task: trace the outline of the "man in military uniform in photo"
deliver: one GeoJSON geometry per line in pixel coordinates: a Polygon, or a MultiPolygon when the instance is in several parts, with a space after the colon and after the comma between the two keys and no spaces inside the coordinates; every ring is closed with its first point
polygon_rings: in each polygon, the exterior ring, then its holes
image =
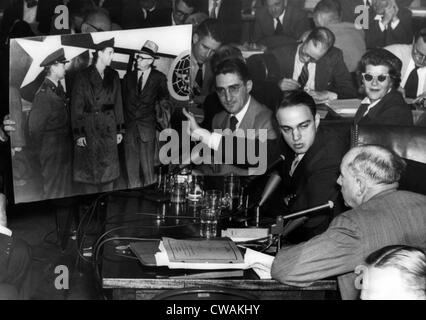
{"type": "Polygon", "coordinates": [[[155,69],[152,63],[157,59],[158,45],[152,41],[148,40],[139,52],[135,54],[136,66],[135,70],[127,73],[123,81],[123,97],[126,132],[124,140],[126,163],[129,184],[129,188],[135,188],[145,186],[155,182],[155,165],[157,113],[161,111],[162,106],[167,106],[169,99],[169,95],[167,87],[167,78],[163,73],[155,69]]]}
{"type": "Polygon", "coordinates": [[[71,113],[72,125],[75,143],[74,154],[74,181],[81,183],[83,190],[78,190],[85,193],[95,193],[113,191],[114,181],[120,176],[120,170],[118,152],[118,144],[122,142],[124,131],[124,121],[122,105],[121,86],[118,72],[110,67],[114,53],[114,38],[97,43],[92,65],[77,74],[75,80],[71,100],[71,113]]]}
{"type": "Polygon", "coordinates": [[[43,199],[62,198],[71,195],[72,179],[72,140],[69,111],[65,94],[61,81],[65,76],[65,64],[69,62],[65,58],[64,50],[62,47],[51,54],[39,65],[45,68],[46,76],[41,86],[35,95],[28,122],[30,138],[37,152],[43,180],[43,199]]]}

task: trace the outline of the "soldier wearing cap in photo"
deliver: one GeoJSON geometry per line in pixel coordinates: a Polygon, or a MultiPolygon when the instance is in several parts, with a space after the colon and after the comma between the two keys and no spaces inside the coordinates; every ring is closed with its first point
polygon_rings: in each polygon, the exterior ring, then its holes
{"type": "Polygon", "coordinates": [[[113,184],[120,174],[120,170],[117,145],[122,142],[124,131],[124,119],[122,106],[121,85],[118,73],[110,67],[114,53],[114,38],[96,44],[92,65],[80,72],[76,77],[71,100],[71,112],[72,126],[75,143],[74,156],[74,181],[83,184],[81,192],[88,193],[93,193],[109,191],[113,190],[113,184]]]}
{"type": "Polygon", "coordinates": [[[69,62],[65,57],[64,49],[60,48],[49,55],[40,65],[45,70],[46,76],[41,86],[35,95],[28,122],[30,139],[38,151],[37,154],[43,180],[43,199],[62,198],[71,195],[72,177],[72,169],[71,165],[72,157],[72,142],[70,120],[68,105],[64,89],[61,83],[65,76],[65,64],[69,62]]]}
{"type": "Polygon", "coordinates": [[[124,141],[126,162],[126,166],[129,182],[129,188],[135,188],[154,183],[155,181],[154,163],[155,159],[155,145],[157,121],[157,113],[163,108],[160,106],[167,106],[169,95],[167,87],[167,78],[163,73],[155,69],[154,63],[158,56],[158,45],[152,41],[147,40],[140,51],[136,52],[135,59],[135,69],[126,74],[123,81],[123,96],[124,112],[126,127],[126,132],[124,141]]]}

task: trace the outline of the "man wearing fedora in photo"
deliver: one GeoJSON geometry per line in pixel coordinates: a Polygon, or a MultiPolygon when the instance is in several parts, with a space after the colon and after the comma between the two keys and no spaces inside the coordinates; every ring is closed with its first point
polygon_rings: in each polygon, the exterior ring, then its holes
{"type": "Polygon", "coordinates": [[[61,82],[64,78],[66,73],[65,64],[69,62],[65,57],[64,49],[60,48],[49,55],[40,65],[44,70],[46,76],[41,86],[35,95],[32,107],[29,116],[28,124],[30,141],[34,146],[37,153],[43,181],[43,199],[62,198],[71,195],[72,175],[72,169],[71,165],[72,155],[72,142],[70,118],[65,92],[61,82]]]}
{"type": "Polygon", "coordinates": [[[126,132],[124,139],[126,166],[129,184],[129,188],[136,188],[148,185],[155,182],[155,174],[154,170],[155,162],[155,146],[157,119],[157,110],[168,101],[169,97],[167,86],[167,78],[163,73],[155,69],[153,65],[155,60],[158,59],[158,45],[152,41],[147,40],[140,51],[136,52],[135,59],[135,69],[125,75],[123,82],[124,116],[125,116],[126,132]]]}

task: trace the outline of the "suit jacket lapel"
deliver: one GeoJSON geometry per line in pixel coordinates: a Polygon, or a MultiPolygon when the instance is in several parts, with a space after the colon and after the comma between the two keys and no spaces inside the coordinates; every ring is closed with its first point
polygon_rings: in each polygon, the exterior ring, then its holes
{"type": "Polygon", "coordinates": [[[294,63],[297,52],[297,49],[299,45],[299,43],[292,45],[288,51],[288,57],[285,58],[288,59],[289,62],[283,64],[284,69],[283,71],[285,76],[291,78],[293,77],[294,69],[294,63]]]}
{"type": "MultiPolygon", "coordinates": [[[[316,158],[321,156],[322,143],[321,142],[325,139],[322,139],[323,131],[319,129],[316,136],[314,143],[305,155],[298,165],[292,177],[292,181],[297,183],[297,190],[300,190],[304,188],[304,186],[301,182],[304,178],[308,164],[314,162],[316,158]]],[[[291,168],[291,162],[290,165],[291,168]]],[[[295,193],[298,194],[298,192],[295,193]]]]}
{"type": "Polygon", "coordinates": [[[285,33],[286,31],[291,29],[290,19],[291,21],[292,13],[292,7],[287,6],[283,19],[283,29],[285,33]]]}
{"type": "Polygon", "coordinates": [[[149,91],[153,84],[153,70],[151,70],[150,75],[149,73],[148,79],[147,79],[144,87],[141,93],[141,95],[143,95],[148,91],[149,91]]]}
{"type": "Polygon", "coordinates": [[[254,110],[255,106],[254,105],[255,102],[253,97],[251,97],[251,100],[248,108],[246,113],[239,126],[240,129],[245,129],[243,130],[255,128],[254,127],[254,116],[255,118],[254,110]]]}
{"type": "Polygon", "coordinates": [[[274,20],[272,16],[268,13],[267,14],[267,19],[265,19],[265,23],[266,33],[268,35],[273,35],[275,32],[274,24],[274,20]]]}

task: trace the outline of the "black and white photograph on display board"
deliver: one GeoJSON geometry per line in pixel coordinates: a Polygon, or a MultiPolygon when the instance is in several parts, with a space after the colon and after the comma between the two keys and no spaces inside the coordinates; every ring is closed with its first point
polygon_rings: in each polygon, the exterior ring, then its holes
{"type": "Polygon", "coordinates": [[[143,187],[155,183],[155,169],[158,165],[159,133],[170,126],[170,118],[175,107],[186,103],[189,99],[189,69],[192,25],[183,26],[65,35],[15,39],[10,40],[10,54],[9,109],[11,117],[17,121],[16,131],[11,134],[12,158],[15,203],[29,202],[143,187]]]}

